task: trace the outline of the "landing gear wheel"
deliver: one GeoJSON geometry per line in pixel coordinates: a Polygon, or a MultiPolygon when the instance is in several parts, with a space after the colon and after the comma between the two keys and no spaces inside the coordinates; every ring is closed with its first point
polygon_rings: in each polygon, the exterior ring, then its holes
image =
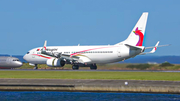
{"type": "Polygon", "coordinates": [[[79,66],[77,65],[73,65],[72,68],[74,70],[78,70],[79,68],[79,66]]]}
{"type": "Polygon", "coordinates": [[[90,67],[91,70],[96,70],[97,68],[96,64],[92,65],[90,67]]]}

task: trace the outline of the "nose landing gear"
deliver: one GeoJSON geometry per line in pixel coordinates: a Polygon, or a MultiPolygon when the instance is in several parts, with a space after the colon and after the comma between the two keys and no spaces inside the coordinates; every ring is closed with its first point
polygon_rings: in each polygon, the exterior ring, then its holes
{"type": "Polygon", "coordinates": [[[39,68],[38,67],[36,63],[34,68],[35,70],[39,68]]]}

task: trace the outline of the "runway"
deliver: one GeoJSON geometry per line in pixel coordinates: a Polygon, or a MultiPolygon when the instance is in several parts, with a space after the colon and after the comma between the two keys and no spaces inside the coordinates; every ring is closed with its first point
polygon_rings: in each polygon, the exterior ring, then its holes
{"type": "MultiPolygon", "coordinates": [[[[63,76],[59,79],[37,79],[37,77],[36,77],[32,79],[18,79],[20,78],[14,79],[0,79],[0,90],[3,91],[17,91],[21,90],[26,91],[32,90],[35,91],[81,91],[100,92],[138,92],[157,93],[175,93],[180,94],[180,81],[163,81],[157,80],[159,81],[151,80],[112,80],[108,79],[104,80],[100,79],[63,79],[63,76]]],[[[37,70],[29,69],[2,69],[0,70],[3,74],[3,71],[21,71],[23,72],[17,75],[20,75],[25,72],[22,71],[33,71],[35,75],[40,76],[36,74],[40,72],[34,72],[35,71],[42,71],[42,75],[46,75],[46,71],[59,71],[59,76],[55,76],[56,78],[60,76],[62,76],[62,75],[61,71],[88,71],[93,73],[94,72],[106,72],[111,71],[109,72],[114,72],[113,75],[116,72],[121,72],[116,74],[121,74],[124,72],[174,72],[180,72],[180,71],[155,71],[149,70],[151,71],[145,70],[97,70],[59,70],[61,69],[55,70],[41,69],[37,70]]],[[[11,78],[15,78],[17,76],[12,74],[11,78]]],[[[64,75],[68,76],[69,75],[65,74],[64,75]]],[[[26,75],[28,74],[24,74],[22,75],[26,75]]],[[[140,74],[142,73],[137,73],[140,74]]],[[[165,78],[167,77],[162,77],[165,78]]]]}
{"type": "Polygon", "coordinates": [[[72,79],[0,79],[0,85],[72,85],[76,86],[81,85],[85,85],[102,86],[116,86],[116,87],[120,86],[124,86],[126,81],[127,83],[128,81],[128,85],[125,86],[155,86],[168,87],[166,86],[175,87],[180,87],[180,81],[160,81],[144,80],[86,80],[74,79],[76,80],[72,79]]]}
{"type": "Polygon", "coordinates": [[[80,91],[103,92],[138,92],[157,93],[180,93],[180,81],[155,81],[135,80],[84,80],[58,79],[0,79],[0,90],[7,91],[7,90],[16,91],[23,90],[27,91],[31,90],[36,91],[80,91]]]}

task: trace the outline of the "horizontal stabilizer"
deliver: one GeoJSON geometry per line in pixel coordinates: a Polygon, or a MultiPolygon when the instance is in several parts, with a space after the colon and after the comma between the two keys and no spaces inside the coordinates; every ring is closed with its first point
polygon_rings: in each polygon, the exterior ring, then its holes
{"type": "MultiPolygon", "coordinates": [[[[172,44],[168,44],[164,45],[160,45],[156,47],[159,47],[170,46],[172,44]]],[[[153,46],[149,47],[145,47],[145,49],[150,49],[155,47],[153,46]]]]}
{"type": "Polygon", "coordinates": [[[129,47],[130,47],[130,48],[135,50],[139,49],[143,49],[140,47],[127,44],[124,44],[129,47]]]}
{"type": "MultiPolygon", "coordinates": [[[[153,48],[150,52],[141,53],[140,55],[143,55],[153,53],[155,52],[159,44],[159,40],[154,47],[150,47],[153,48]]],[[[145,49],[147,49],[146,47],[145,49]]]]}

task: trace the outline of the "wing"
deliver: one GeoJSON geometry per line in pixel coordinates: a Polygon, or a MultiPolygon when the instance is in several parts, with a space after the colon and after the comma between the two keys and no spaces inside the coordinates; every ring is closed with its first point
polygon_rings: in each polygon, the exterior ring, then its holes
{"type": "Polygon", "coordinates": [[[44,45],[41,50],[41,54],[49,56],[56,58],[65,60],[67,64],[76,63],[84,63],[85,61],[89,61],[86,57],[86,59],[79,56],[74,56],[67,54],[62,54],[61,52],[57,52],[49,51],[51,52],[47,51],[46,50],[47,41],[45,41],[44,45]]]}

